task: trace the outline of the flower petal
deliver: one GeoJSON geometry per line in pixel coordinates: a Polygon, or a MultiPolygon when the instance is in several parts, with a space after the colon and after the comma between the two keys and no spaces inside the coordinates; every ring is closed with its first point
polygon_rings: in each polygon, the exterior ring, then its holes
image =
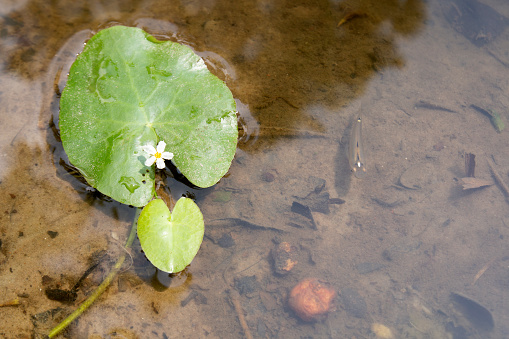
{"type": "Polygon", "coordinates": [[[156,163],[158,169],[164,169],[165,167],[165,161],[161,158],[157,158],[156,163]]]}
{"type": "Polygon", "coordinates": [[[156,160],[156,157],[154,156],[152,156],[148,158],[145,162],[145,166],[152,166],[156,160]]]}
{"type": "Polygon", "coordinates": [[[151,145],[144,145],[146,146],[142,146],[143,151],[151,155],[154,155],[156,153],[156,149],[151,145]]]}
{"type": "Polygon", "coordinates": [[[158,144],[157,147],[157,152],[159,153],[163,153],[166,146],[166,143],[165,142],[161,140],[158,144]]]}
{"type": "Polygon", "coordinates": [[[163,152],[161,156],[163,159],[170,160],[173,158],[174,154],[170,152],[163,152]]]}

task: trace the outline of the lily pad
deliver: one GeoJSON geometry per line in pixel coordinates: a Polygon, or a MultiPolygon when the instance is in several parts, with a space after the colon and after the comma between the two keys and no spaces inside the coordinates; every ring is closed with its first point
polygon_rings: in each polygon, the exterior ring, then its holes
{"type": "Polygon", "coordinates": [[[63,145],[71,163],[78,168],[89,184],[103,193],[123,203],[139,207],[146,205],[154,195],[154,167],[144,165],[147,156],[141,147],[148,144],[155,146],[161,139],[167,143],[167,151],[174,153],[173,162],[192,184],[202,187],[212,186],[228,171],[236,149],[237,137],[237,122],[235,101],[230,91],[222,81],[210,73],[202,59],[186,46],[170,41],[159,41],[141,29],[121,26],[115,26],[101,31],[91,38],[70,69],[68,80],[60,101],[60,128],[63,145]]]}
{"type": "Polygon", "coordinates": [[[182,198],[177,201],[172,214],[162,199],[156,199],[147,204],[142,211],[138,220],[138,235],[143,251],[152,264],[161,270],[170,273],[182,271],[188,265],[189,265],[197,253],[203,240],[204,232],[204,223],[202,214],[196,204],[190,198],[182,198]]]}

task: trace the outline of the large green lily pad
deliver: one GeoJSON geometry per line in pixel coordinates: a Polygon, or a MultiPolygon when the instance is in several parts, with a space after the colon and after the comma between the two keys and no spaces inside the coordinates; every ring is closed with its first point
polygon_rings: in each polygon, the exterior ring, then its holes
{"type": "Polygon", "coordinates": [[[121,202],[135,206],[145,206],[154,195],[154,166],[146,167],[144,163],[148,155],[143,152],[142,146],[149,144],[156,146],[161,139],[167,143],[166,151],[174,153],[173,161],[182,173],[194,184],[201,187],[213,186],[228,170],[236,150],[237,130],[236,106],[231,93],[224,83],[209,72],[202,59],[188,47],[169,41],[162,42],[140,29],[121,26],[115,26],[101,31],[91,38],[72,66],[60,103],[60,129],[63,145],[71,163],[78,168],[88,182],[103,193],[121,202]]]}
{"type": "Polygon", "coordinates": [[[172,214],[162,199],[156,199],[147,204],[142,211],[138,220],[138,235],[143,251],[152,264],[161,270],[170,273],[179,272],[189,265],[197,253],[203,240],[204,232],[204,223],[202,214],[196,204],[190,198],[181,198],[177,201],[172,214]]]}

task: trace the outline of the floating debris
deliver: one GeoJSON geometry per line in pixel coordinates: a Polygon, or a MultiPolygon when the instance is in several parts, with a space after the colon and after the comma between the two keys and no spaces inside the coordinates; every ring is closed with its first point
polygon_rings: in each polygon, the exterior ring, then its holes
{"type": "Polygon", "coordinates": [[[464,177],[466,178],[461,178],[460,180],[462,184],[463,190],[474,189],[482,188],[487,187],[493,185],[493,182],[486,180],[476,178],[472,177],[464,177]]]}

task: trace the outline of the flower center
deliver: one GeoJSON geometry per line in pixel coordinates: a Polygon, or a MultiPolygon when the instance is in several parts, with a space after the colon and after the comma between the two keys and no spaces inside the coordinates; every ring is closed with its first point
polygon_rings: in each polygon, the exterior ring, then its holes
{"type": "Polygon", "coordinates": [[[157,158],[161,158],[162,156],[162,154],[158,152],[157,152],[153,155],[157,158]]]}

